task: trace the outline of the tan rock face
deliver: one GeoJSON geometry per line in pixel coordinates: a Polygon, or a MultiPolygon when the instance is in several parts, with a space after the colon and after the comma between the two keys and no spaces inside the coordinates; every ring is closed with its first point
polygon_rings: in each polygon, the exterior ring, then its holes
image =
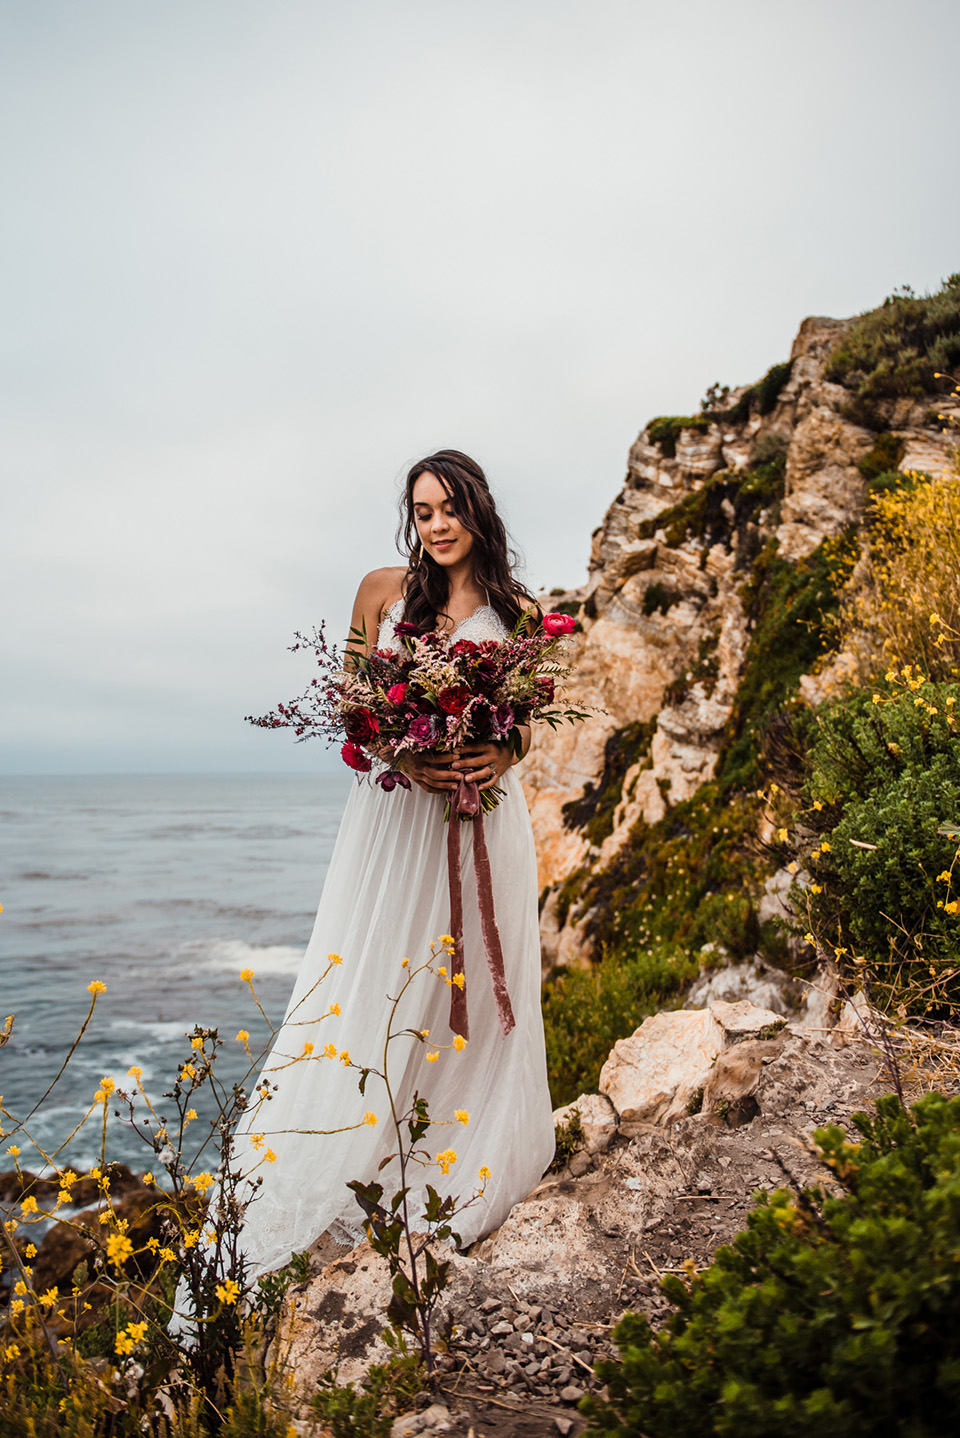
{"type": "Polygon", "coordinates": [[[709,1010],[660,1013],[645,1020],[631,1037],[617,1042],[602,1069],[599,1082],[600,1092],[608,1098],[619,1116],[624,1136],[633,1136],[645,1125],[666,1123],[685,1115],[697,1089],[702,1088],[723,1045],[723,1030],[709,1010]]]}
{"type": "Polygon", "coordinates": [[[874,437],[869,431],[850,424],[825,405],[817,405],[796,425],[787,455],[786,492],[782,509],[782,522],[777,531],[780,553],[788,559],[799,559],[809,554],[829,535],[835,534],[860,519],[868,486],[856,466],[873,446],[874,437]]]}
{"type": "Polygon", "coordinates": [[[591,1155],[606,1151],[618,1131],[617,1115],[610,1101],[602,1094],[583,1094],[571,1103],[554,1111],[553,1120],[555,1125],[569,1125],[575,1109],[579,1116],[579,1123],[582,1134],[581,1146],[591,1155]]]}

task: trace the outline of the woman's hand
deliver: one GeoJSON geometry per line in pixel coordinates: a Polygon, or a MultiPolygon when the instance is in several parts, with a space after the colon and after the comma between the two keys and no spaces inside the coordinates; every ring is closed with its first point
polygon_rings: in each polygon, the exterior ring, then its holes
{"type": "Polygon", "coordinates": [[[468,745],[454,756],[452,768],[458,777],[477,784],[481,791],[494,787],[515,761],[510,746],[503,742],[482,742],[478,741],[468,745]]]}
{"type": "Polygon", "coordinates": [[[461,775],[454,772],[453,764],[458,755],[451,753],[428,751],[406,751],[393,763],[419,787],[429,793],[440,794],[449,799],[460,782],[461,775]]]}

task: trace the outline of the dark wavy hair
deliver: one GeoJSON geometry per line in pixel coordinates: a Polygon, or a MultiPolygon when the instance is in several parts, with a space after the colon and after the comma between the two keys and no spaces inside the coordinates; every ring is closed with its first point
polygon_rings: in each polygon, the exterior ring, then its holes
{"type": "Polygon", "coordinates": [[[417,480],[424,472],[435,475],[452,501],[457,520],[473,537],[472,556],[476,583],[487,592],[489,601],[508,629],[512,629],[529,605],[537,606],[533,595],[513,577],[512,568],[517,561],[481,467],[469,455],[447,448],[416,462],[407,473],[396,544],[409,565],[403,588],[405,602],[404,619],[423,629],[432,629],[446,612],[450,586],[445,570],[425,552],[421,555],[412,494],[417,480]]]}

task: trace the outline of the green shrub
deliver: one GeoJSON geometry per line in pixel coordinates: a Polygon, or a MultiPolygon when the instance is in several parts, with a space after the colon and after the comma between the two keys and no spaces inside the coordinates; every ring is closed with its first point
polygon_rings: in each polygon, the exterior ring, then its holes
{"type": "Polygon", "coordinates": [[[823,834],[830,847],[812,863],[821,892],[810,896],[814,915],[823,931],[843,934],[844,942],[866,959],[874,976],[910,1007],[925,1011],[934,998],[960,999],[960,981],[950,973],[960,959],[960,923],[944,905],[953,902],[948,882],[939,876],[950,872],[957,844],[937,830],[960,819],[960,740],[953,717],[960,702],[960,684],[928,683],[915,679],[903,689],[884,682],[874,693],[858,693],[821,708],[809,757],[808,800],[822,806],[823,834]]]}
{"type": "Polygon", "coordinates": [[[736,403],[720,417],[728,424],[746,423],[755,407],[762,416],[771,413],[775,407],[783,388],[789,379],[792,371],[792,360],[772,366],[758,383],[745,390],[736,403]]]}
{"type": "Polygon", "coordinates": [[[872,449],[858,462],[858,468],[862,476],[871,482],[885,472],[897,470],[905,452],[904,443],[899,437],[889,432],[878,434],[872,449]]]}
{"type": "Polygon", "coordinates": [[[786,452],[781,442],[773,448],[770,458],[739,472],[721,471],[678,503],[636,526],[639,539],[651,538],[662,528],[669,547],[677,547],[689,538],[696,538],[708,547],[719,542],[729,544],[735,532],[740,538],[739,555],[746,526],[754,520],[761,509],[768,508],[780,500],[784,493],[786,452]],[[731,520],[725,500],[734,508],[731,520]]]}
{"type": "Polygon", "coordinates": [[[826,371],[826,377],[845,386],[851,393],[850,414],[868,425],[873,422],[876,400],[899,397],[919,397],[943,387],[934,374],[951,371],[960,366],[960,273],[952,274],[933,295],[917,296],[906,288],[888,297],[881,306],[854,319],[835,349],[826,371]]]}
{"type": "Polygon", "coordinates": [[[960,1382],[960,1099],[928,1094],[909,1114],[893,1096],[878,1100],[875,1118],[853,1118],[865,1142],[851,1145],[836,1126],[816,1134],[840,1195],[817,1188],[795,1197],[785,1190],[760,1196],[743,1233],[717,1253],[710,1267],[686,1283],[669,1276],[661,1286],[677,1311],[657,1334],[642,1316],[627,1314],[614,1332],[622,1361],[597,1364],[597,1373],[608,1386],[609,1402],[589,1397],[582,1405],[593,1419],[587,1437],[648,1438],[823,1438],[870,1438],[874,1435],[932,1438],[955,1431],[960,1382]]]}
{"type": "Polygon", "coordinates": [[[655,582],[645,591],[642,606],[644,614],[648,617],[658,610],[664,616],[673,605],[679,602],[681,596],[660,582],[655,582]]]}
{"type": "Polygon", "coordinates": [[[656,721],[646,722],[636,721],[615,731],[606,741],[604,752],[604,767],[596,785],[588,781],[581,796],[565,804],[562,811],[565,828],[580,829],[591,844],[598,846],[613,832],[615,811],[621,800],[624,779],[628,769],[649,752],[656,721]]]}
{"type": "Polygon", "coordinates": [[[339,1385],[337,1369],[322,1375],[318,1381],[319,1390],[311,1402],[312,1409],[328,1426],[334,1438],[388,1438],[394,1420],[399,1415],[409,1411],[416,1396],[426,1387],[427,1380],[419,1355],[409,1351],[402,1334],[388,1327],[383,1334],[384,1340],[393,1351],[387,1362],[381,1365],[371,1365],[362,1388],[355,1388],[353,1384],[339,1385]]]}
{"type": "Polygon", "coordinates": [[[551,1098],[555,1107],[572,1101],[582,1093],[596,1091],[601,1068],[615,1042],[633,1032],[646,1016],[666,1006],[697,973],[697,963],[682,953],[653,943],[648,951],[628,957],[608,957],[588,969],[555,969],[543,988],[543,1011],[551,1098]]]}
{"type": "Polygon", "coordinates": [[[664,457],[675,457],[677,439],[683,430],[690,429],[703,432],[710,427],[711,421],[708,416],[700,414],[687,416],[660,416],[650,421],[646,427],[649,442],[660,445],[664,457]]]}

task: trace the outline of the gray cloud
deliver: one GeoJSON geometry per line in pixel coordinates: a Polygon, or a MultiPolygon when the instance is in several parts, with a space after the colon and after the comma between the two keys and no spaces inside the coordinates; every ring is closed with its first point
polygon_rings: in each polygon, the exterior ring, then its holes
{"type": "Polygon", "coordinates": [[[958,196],[946,166],[958,108],[952,71],[960,18],[949,3],[706,4],[489,0],[482,8],[427,0],[354,4],[171,0],[163,6],[0,3],[2,177],[0,403],[4,458],[3,669],[0,769],[310,768],[322,760],[239,722],[299,686],[303,670],[283,651],[292,629],[325,617],[342,631],[359,575],[392,558],[396,480],[406,463],[439,444],[457,444],[485,462],[536,584],[580,582],[593,527],[621,481],[627,446],[652,413],[693,409],[708,382],[751,380],[784,354],[805,313],[855,313],[903,281],[929,288],[957,266],[958,196]]]}

